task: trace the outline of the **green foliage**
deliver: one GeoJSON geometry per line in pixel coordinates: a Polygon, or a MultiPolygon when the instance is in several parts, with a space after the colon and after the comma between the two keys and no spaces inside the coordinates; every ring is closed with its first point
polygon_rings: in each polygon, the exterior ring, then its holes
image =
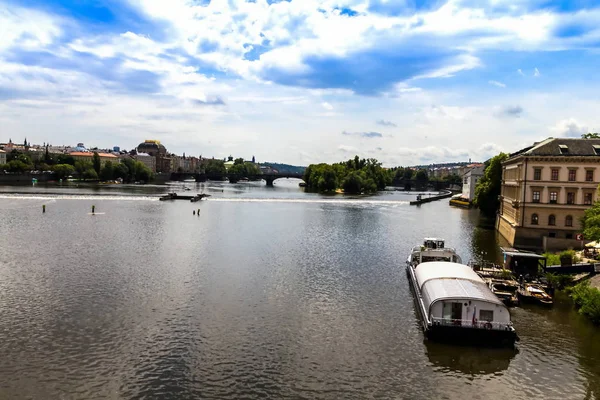
{"type": "Polygon", "coordinates": [[[600,240],[600,202],[595,202],[590,208],[586,209],[583,217],[581,220],[584,237],[589,240],[600,240]]]}
{"type": "Polygon", "coordinates": [[[93,168],[92,162],[87,160],[77,160],[74,165],[76,172],[81,176],[83,176],[84,172],[88,170],[93,168]]]}
{"type": "Polygon", "coordinates": [[[230,167],[228,172],[231,174],[237,175],[240,177],[247,177],[262,174],[259,168],[256,164],[249,162],[245,162],[240,157],[234,161],[234,165],[230,167]]]}
{"type": "Polygon", "coordinates": [[[92,168],[85,170],[82,175],[83,179],[86,180],[96,180],[98,179],[98,175],[94,169],[92,168]]]}
{"type": "Polygon", "coordinates": [[[111,161],[107,161],[103,167],[102,167],[100,172],[99,177],[101,180],[106,181],[113,180],[114,178],[114,169],[113,165],[111,161]]]}
{"type": "Polygon", "coordinates": [[[207,161],[206,162],[204,166],[204,170],[207,175],[225,175],[227,171],[224,164],[225,163],[221,160],[212,159],[207,161]]]}
{"type": "Polygon", "coordinates": [[[450,174],[452,175],[448,175],[443,178],[443,181],[450,183],[448,184],[462,185],[462,179],[459,175],[455,174],[450,174]]]}
{"type": "Polygon", "coordinates": [[[354,158],[344,162],[337,163],[332,165],[323,163],[319,164],[312,164],[307,167],[304,174],[304,181],[306,182],[307,188],[324,192],[334,191],[340,188],[344,189],[345,193],[357,194],[364,193],[372,193],[378,190],[383,190],[392,180],[393,174],[382,168],[380,163],[374,159],[360,159],[357,155],[354,158]]]}
{"type": "Polygon", "coordinates": [[[415,180],[420,183],[424,183],[428,182],[429,179],[427,171],[424,169],[419,169],[416,174],[415,176],[415,180]]]}
{"type": "Polygon", "coordinates": [[[32,165],[28,164],[24,162],[19,159],[13,159],[7,163],[7,170],[11,172],[21,173],[29,171],[32,169],[32,165]]]}
{"type": "Polygon", "coordinates": [[[600,324],[600,290],[589,286],[589,281],[584,281],[573,287],[568,290],[569,295],[573,300],[575,307],[578,309],[579,313],[587,317],[595,324],[600,324]]]}
{"type": "Polygon", "coordinates": [[[543,254],[547,261],[546,261],[548,266],[556,265],[560,265],[560,256],[559,254],[549,253],[548,252],[543,254]]]}
{"type": "Polygon", "coordinates": [[[57,179],[65,179],[71,175],[75,172],[75,168],[71,165],[67,164],[55,164],[52,169],[57,179]]]}
{"type": "Polygon", "coordinates": [[[573,283],[573,277],[570,275],[562,274],[546,273],[545,276],[549,284],[553,287],[557,289],[561,290],[573,283]]]}
{"type": "Polygon", "coordinates": [[[501,192],[502,172],[502,162],[508,158],[508,155],[504,153],[500,153],[500,154],[492,158],[487,165],[483,176],[476,185],[474,202],[475,206],[479,208],[482,213],[489,216],[494,216],[499,208],[499,200],[498,198],[501,192]]]}
{"type": "Polygon", "coordinates": [[[564,251],[560,253],[551,253],[547,252],[542,255],[546,258],[546,265],[550,266],[553,265],[561,265],[561,258],[570,257],[573,263],[576,263],[581,261],[580,257],[576,253],[573,249],[569,249],[564,251]]]}
{"type": "Polygon", "coordinates": [[[97,175],[99,175],[101,171],[101,160],[99,155],[98,152],[94,152],[93,155],[92,160],[93,168],[95,171],[97,175]]]}
{"type": "Polygon", "coordinates": [[[75,159],[71,156],[67,154],[60,154],[56,159],[56,163],[59,164],[68,164],[74,166],[75,164],[75,159]]]}
{"type": "Polygon", "coordinates": [[[600,133],[585,133],[587,134],[582,134],[582,138],[585,139],[600,139],[600,133]]]}
{"type": "Polygon", "coordinates": [[[243,165],[244,163],[244,159],[242,158],[238,158],[234,160],[234,165],[243,165]]]}

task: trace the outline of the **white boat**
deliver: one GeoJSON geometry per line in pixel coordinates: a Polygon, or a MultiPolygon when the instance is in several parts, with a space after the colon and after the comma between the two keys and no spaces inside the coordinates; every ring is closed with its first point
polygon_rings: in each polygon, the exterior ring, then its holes
{"type": "Polygon", "coordinates": [[[470,344],[480,344],[492,346],[513,346],[518,337],[512,324],[509,310],[492,292],[483,280],[469,266],[454,262],[442,261],[431,261],[417,264],[408,264],[407,269],[407,274],[412,287],[416,305],[425,335],[430,339],[440,341],[463,342],[470,344]]]}
{"type": "Polygon", "coordinates": [[[423,244],[419,246],[415,246],[412,250],[407,260],[407,265],[417,265],[424,262],[435,261],[444,261],[460,263],[463,262],[454,248],[445,247],[445,243],[444,239],[436,238],[425,238],[423,244]]]}

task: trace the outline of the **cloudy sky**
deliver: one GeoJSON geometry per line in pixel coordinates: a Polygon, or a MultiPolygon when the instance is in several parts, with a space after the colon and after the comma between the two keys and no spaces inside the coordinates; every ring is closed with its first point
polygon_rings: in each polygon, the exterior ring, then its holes
{"type": "Polygon", "coordinates": [[[229,155],[306,165],[313,162],[333,162],[357,155],[379,158],[386,166],[484,159],[502,150],[509,152],[548,136],[578,137],[587,131],[600,131],[600,6],[597,1],[491,0],[193,0],[0,0],[0,143],[8,140],[72,144],[83,142],[89,146],[132,148],[144,139],[159,139],[173,152],[220,157],[229,155]]]}

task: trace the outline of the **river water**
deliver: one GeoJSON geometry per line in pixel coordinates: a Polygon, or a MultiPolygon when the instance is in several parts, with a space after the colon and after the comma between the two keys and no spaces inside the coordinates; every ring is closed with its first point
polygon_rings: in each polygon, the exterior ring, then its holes
{"type": "Polygon", "coordinates": [[[448,346],[425,341],[417,320],[405,272],[405,260],[410,249],[427,236],[442,236],[467,261],[473,257],[498,258],[495,232],[481,227],[477,212],[450,208],[446,200],[415,207],[407,203],[415,196],[392,191],[366,198],[332,197],[303,193],[295,181],[279,180],[272,189],[258,183],[224,184],[186,184],[213,196],[203,202],[158,202],[155,196],[182,186],[119,186],[102,188],[0,187],[0,399],[69,399],[206,398],[229,399],[281,398],[308,399],[532,399],[596,399],[600,393],[600,332],[575,313],[567,299],[559,298],[553,309],[512,308],[513,323],[521,339],[516,351],[448,346]],[[96,215],[90,215],[91,204],[96,206],[96,215]]]}

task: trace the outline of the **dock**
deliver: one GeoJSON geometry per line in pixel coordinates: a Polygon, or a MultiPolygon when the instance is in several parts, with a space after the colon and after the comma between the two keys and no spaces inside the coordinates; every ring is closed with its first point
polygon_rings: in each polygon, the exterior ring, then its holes
{"type": "Polygon", "coordinates": [[[210,195],[205,194],[185,195],[180,195],[176,193],[169,193],[159,198],[160,201],[173,200],[188,200],[191,202],[196,202],[210,196],[210,195]]]}
{"type": "Polygon", "coordinates": [[[416,201],[410,201],[410,205],[417,205],[447,198],[452,196],[454,194],[450,191],[445,191],[447,190],[439,192],[439,194],[427,197],[423,197],[423,195],[419,194],[416,201]]]}

